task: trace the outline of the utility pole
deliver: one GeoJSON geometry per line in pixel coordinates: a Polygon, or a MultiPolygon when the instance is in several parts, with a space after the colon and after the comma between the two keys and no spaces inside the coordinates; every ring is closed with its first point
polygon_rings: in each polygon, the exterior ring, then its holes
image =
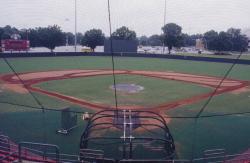
{"type": "Polygon", "coordinates": [[[167,24],[166,23],[166,7],[167,3],[166,5],[166,0],[165,0],[164,9],[164,19],[163,23],[165,23],[163,25],[167,24]]]}
{"type": "Polygon", "coordinates": [[[75,53],[77,50],[77,0],[75,0],[75,53]]]}

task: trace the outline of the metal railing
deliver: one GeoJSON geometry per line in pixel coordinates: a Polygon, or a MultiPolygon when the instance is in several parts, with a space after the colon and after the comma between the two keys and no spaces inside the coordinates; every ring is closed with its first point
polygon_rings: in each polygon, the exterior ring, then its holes
{"type": "MultiPolygon", "coordinates": [[[[7,136],[0,135],[0,162],[6,161],[8,162],[12,162],[16,160],[20,162],[28,160],[29,161],[54,163],[58,162],[59,163],[81,163],[84,161],[80,161],[80,155],[60,154],[59,148],[55,145],[27,142],[22,142],[17,145],[10,141],[7,136]],[[37,147],[47,147],[55,149],[55,153],[44,152],[44,151],[37,149],[37,147]],[[32,146],[32,148],[25,147],[27,146],[32,146]],[[7,144],[11,148],[6,147],[7,144]]],[[[133,162],[137,163],[142,162],[148,163],[147,162],[170,163],[220,163],[218,162],[227,163],[237,163],[250,162],[250,152],[239,154],[227,154],[224,149],[218,149],[208,150],[204,151],[204,155],[200,158],[196,158],[192,160],[186,159],[161,160],[117,160],[105,158],[103,152],[98,150],[98,152],[100,157],[95,157],[95,155],[91,155],[91,151],[95,153],[96,150],[87,149],[84,151],[80,151],[80,154],[86,152],[91,156],[85,161],[92,162],[111,162],[109,163],[118,162],[122,163],[133,162]]]]}
{"type": "Polygon", "coordinates": [[[43,160],[45,160],[50,159],[46,153],[46,152],[47,148],[54,149],[55,149],[56,153],[54,154],[56,155],[55,159],[56,157],[55,161],[58,162],[59,162],[60,158],[60,151],[58,146],[50,144],[37,143],[29,142],[20,142],[18,145],[18,154],[19,162],[22,162],[22,150],[23,146],[28,146],[41,147],[45,149],[46,149],[45,151],[44,149],[43,154],[42,156],[43,160]]]}
{"type": "MultiPolygon", "coordinates": [[[[1,158],[0,156],[0,162],[7,160],[11,160],[10,157],[14,157],[15,154],[17,154],[17,152],[14,152],[10,153],[1,158]]],[[[13,159],[13,161],[14,161],[14,160],[13,159]]]]}

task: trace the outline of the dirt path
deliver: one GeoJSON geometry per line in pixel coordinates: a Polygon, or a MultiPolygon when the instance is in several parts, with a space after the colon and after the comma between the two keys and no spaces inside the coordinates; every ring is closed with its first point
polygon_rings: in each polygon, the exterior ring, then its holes
{"type": "MultiPolygon", "coordinates": [[[[35,72],[29,73],[18,74],[25,84],[25,88],[14,74],[8,74],[0,76],[0,80],[4,82],[1,89],[6,89],[20,93],[27,93],[26,87],[27,89],[61,99],[88,108],[98,111],[109,108],[110,109],[116,107],[112,106],[103,104],[98,104],[93,102],[62,94],[41,89],[32,85],[47,81],[56,80],[87,77],[105,75],[112,75],[113,72],[110,70],[66,70],[64,71],[35,72]]],[[[213,94],[218,95],[227,92],[235,92],[239,93],[246,90],[247,86],[249,86],[249,81],[245,81],[230,79],[225,79],[218,91],[216,92],[212,92],[198,95],[184,99],[174,101],[161,104],[157,106],[146,108],[143,106],[118,106],[119,109],[129,109],[133,110],[144,109],[149,109],[156,112],[162,112],[166,110],[189,104],[194,103],[207,98],[213,94]]],[[[196,84],[202,86],[213,88],[215,89],[220,82],[221,78],[209,76],[196,75],[170,72],[147,71],[117,70],[116,69],[115,74],[138,75],[163,79],[168,80],[173,80],[186,82],[196,84]]]]}

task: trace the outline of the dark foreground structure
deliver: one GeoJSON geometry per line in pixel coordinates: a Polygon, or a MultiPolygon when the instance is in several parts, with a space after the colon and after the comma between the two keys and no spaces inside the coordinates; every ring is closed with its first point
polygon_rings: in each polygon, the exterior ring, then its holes
{"type": "Polygon", "coordinates": [[[179,160],[175,152],[175,147],[173,139],[163,118],[152,112],[144,111],[134,111],[124,110],[120,111],[114,110],[105,110],[94,114],[88,118],[89,121],[82,135],[80,142],[80,150],[79,155],[64,154],[60,153],[60,149],[58,146],[51,144],[28,142],[20,142],[17,144],[11,141],[9,137],[0,132],[0,163],[10,163],[14,162],[23,163],[27,162],[42,163],[122,163],[174,163],[203,163],[207,162],[242,163],[247,163],[250,159],[250,153],[236,154],[230,155],[223,149],[213,149],[204,151],[204,157],[200,158],[195,158],[187,160],[179,160]]]}
{"type": "Polygon", "coordinates": [[[173,160],[175,153],[175,148],[174,141],[167,126],[166,122],[163,117],[156,113],[148,111],[119,110],[105,110],[97,113],[92,116],[87,125],[85,130],[82,135],[80,143],[80,157],[81,161],[94,162],[100,162],[104,161],[117,162],[122,160],[126,163],[129,159],[129,162],[139,161],[141,162],[150,161],[154,162],[157,160],[173,160]]]}

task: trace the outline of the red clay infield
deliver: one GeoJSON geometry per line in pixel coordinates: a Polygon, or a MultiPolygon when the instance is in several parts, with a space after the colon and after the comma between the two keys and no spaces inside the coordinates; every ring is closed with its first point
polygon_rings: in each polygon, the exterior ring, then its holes
{"type": "MultiPolygon", "coordinates": [[[[26,88],[32,91],[37,92],[61,99],[72,103],[80,105],[84,107],[92,109],[97,111],[109,108],[110,109],[115,107],[103,104],[99,104],[82,99],[57,93],[58,92],[51,92],[34,86],[32,85],[47,81],[56,80],[75,78],[79,78],[95,76],[106,75],[112,75],[112,70],[67,70],[63,71],[56,71],[40,72],[22,73],[18,75],[24,82],[26,88]]],[[[227,92],[235,92],[239,93],[245,89],[249,85],[249,81],[245,81],[230,79],[225,79],[220,88],[218,88],[216,92],[211,92],[183,99],[161,104],[150,108],[146,108],[143,106],[118,106],[119,109],[150,109],[151,111],[160,112],[180,106],[189,104],[194,103],[207,98],[213,94],[218,95],[227,92]]],[[[215,89],[221,81],[221,78],[209,76],[196,75],[179,73],[166,71],[164,72],[153,71],[121,70],[116,70],[114,74],[139,75],[163,79],[168,80],[173,80],[180,81],[197,84],[198,85],[208,87],[215,89]]],[[[0,76],[0,78],[3,82],[2,89],[8,89],[20,93],[27,93],[27,91],[18,79],[18,77],[13,74],[7,74],[0,76]]]]}

